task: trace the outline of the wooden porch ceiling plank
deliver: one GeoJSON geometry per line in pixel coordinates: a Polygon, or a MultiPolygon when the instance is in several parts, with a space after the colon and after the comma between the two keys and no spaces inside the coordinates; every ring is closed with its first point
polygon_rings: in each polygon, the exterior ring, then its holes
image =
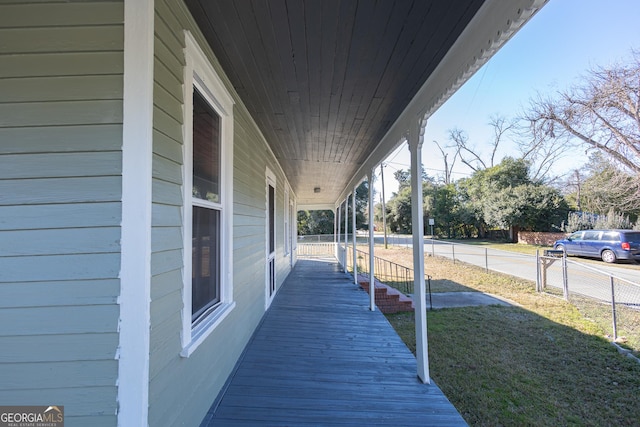
{"type": "Polygon", "coordinates": [[[303,143],[306,148],[308,160],[317,161],[317,148],[313,141],[310,137],[311,133],[309,88],[310,82],[309,56],[314,56],[316,52],[309,52],[308,45],[308,39],[315,35],[307,33],[307,25],[305,9],[309,4],[306,2],[287,2],[287,14],[290,31],[292,49],[291,53],[295,71],[295,89],[288,91],[291,106],[296,112],[292,116],[299,131],[298,133],[301,138],[297,143],[303,143]]]}
{"type": "Polygon", "coordinates": [[[339,6],[338,20],[336,30],[336,48],[333,67],[329,113],[329,120],[327,130],[330,148],[329,161],[334,162],[340,162],[339,153],[339,148],[336,143],[336,136],[338,136],[340,131],[339,120],[340,122],[340,106],[345,95],[345,84],[348,61],[351,49],[351,38],[358,5],[354,2],[341,2],[339,6]]]}

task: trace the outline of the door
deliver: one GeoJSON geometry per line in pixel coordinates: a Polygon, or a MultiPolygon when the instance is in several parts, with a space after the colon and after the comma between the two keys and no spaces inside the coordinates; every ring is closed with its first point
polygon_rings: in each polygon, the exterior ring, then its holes
{"type": "Polygon", "coordinates": [[[276,249],[275,226],[276,219],[275,216],[275,199],[276,191],[275,176],[267,168],[266,191],[266,305],[269,306],[276,292],[276,268],[275,261],[276,249]]]}

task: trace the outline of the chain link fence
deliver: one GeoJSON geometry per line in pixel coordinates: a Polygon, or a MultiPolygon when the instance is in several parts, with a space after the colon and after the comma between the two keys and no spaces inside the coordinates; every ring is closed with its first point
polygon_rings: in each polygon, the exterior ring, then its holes
{"type": "Polygon", "coordinates": [[[605,330],[611,339],[619,343],[626,343],[630,348],[640,349],[640,284],[618,276],[567,258],[563,251],[545,251],[543,255],[537,255],[538,267],[536,285],[538,291],[560,296],[575,305],[585,317],[589,318],[605,330]]]}

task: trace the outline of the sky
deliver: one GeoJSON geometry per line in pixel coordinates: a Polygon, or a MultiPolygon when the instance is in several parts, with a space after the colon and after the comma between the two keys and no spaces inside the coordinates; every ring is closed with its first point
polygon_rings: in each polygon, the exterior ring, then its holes
{"type": "MultiPolygon", "coordinates": [[[[548,95],[567,88],[579,82],[589,68],[614,64],[629,58],[632,48],[640,49],[640,0],[550,0],[547,4],[525,25],[437,111],[429,118],[425,131],[422,162],[429,176],[443,175],[444,163],[434,140],[442,146],[449,145],[448,131],[456,127],[467,132],[472,147],[488,147],[492,140],[492,129],[487,125],[491,116],[496,114],[513,118],[523,111],[530,99],[538,94],[548,95]]],[[[393,177],[393,171],[410,168],[410,156],[405,142],[385,161],[385,196],[387,200],[397,189],[397,183],[393,177]]],[[[556,173],[577,168],[586,163],[587,157],[583,151],[557,161],[556,173]]],[[[506,155],[519,157],[515,145],[505,141],[498,150],[496,165],[506,155]]],[[[473,172],[458,160],[453,175],[454,180],[468,176],[473,172]]],[[[380,194],[380,167],[376,171],[376,192],[380,194]]]]}

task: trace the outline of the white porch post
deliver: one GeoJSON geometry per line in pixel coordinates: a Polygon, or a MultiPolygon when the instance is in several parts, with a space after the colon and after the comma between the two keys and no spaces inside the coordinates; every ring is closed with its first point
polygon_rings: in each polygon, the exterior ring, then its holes
{"type": "Polygon", "coordinates": [[[349,197],[347,194],[345,201],[345,221],[344,246],[345,250],[344,251],[344,273],[348,272],[347,265],[347,261],[348,239],[348,203],[349,197]]]}
{"type": "Polygon", "coordinates": [[[339,248],[340,242],[340,225],[341,211],[341,207],[339,204],[336,210],[336,215],[334,219],[334,243],[335,249],[334,251],[336,259],[340,262],[340,255],[339,257],[340,252],[339,248]]]}
{"type": "Polygon", "coordinates": [[[424,219],[423,208],[421,151],[422,147],[424,127],[426,123],[421,120],[411,126],[409,132],[408,141],[411,157],[411,184],[412,194],[411,198],[413,247],[414,293],[416,343],[417,375],[423,383],[430,383],[428,360],[428,353],[426,309],[426,293],[424,277],[424,219]]]}
{"type": "Polygon", "coordinates": [[[353,267],[354,283],[358,285],[357,274],[357,250],[356,245],[357,247],[356,240],[356,188],[354,187],[352,198],[352,229],[353,251],[353,267]]]}
{"type": "Polygon", "coordinates": [[[122,205],[120,290],[119,349],[116,356],[119,366],[117,400],[117,426],[148,426],[150,322],[151,240],[153,94],[154,0],[126,0],[124,4],[124,71],[123,104],[122,157],[122,205]]]}
{"type": "Polygon", "coordinates": [[[373,174],[373,170],[370,170],[368,174],[369,199],[368,201],[369,213],[368,217],[369,225],[369,282],[370,310],[375,312],[375,280],[374,269],[375,265],[374,260],[374,209],[373,174]]]}

